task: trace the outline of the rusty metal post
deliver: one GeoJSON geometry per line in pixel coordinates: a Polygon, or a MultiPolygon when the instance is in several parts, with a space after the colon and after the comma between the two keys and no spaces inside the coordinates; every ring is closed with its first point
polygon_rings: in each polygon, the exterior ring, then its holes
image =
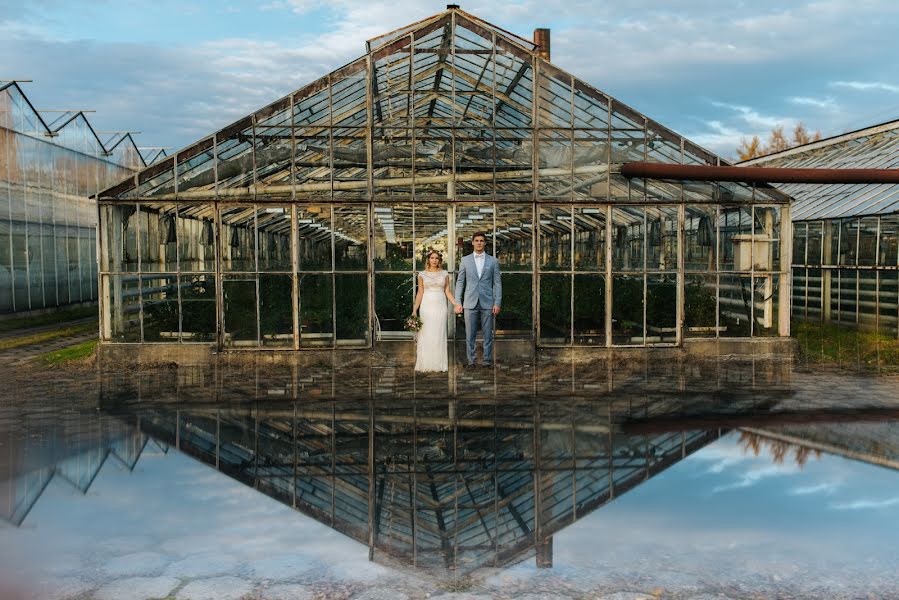
{"type": "Polygon", "coordinates": [[[721,182],[724,181],[750,183],[802,183],[849,184],[899,183],[899,169],[831,169],[719,166],[670,164],[639,162],[632,162],[621,165],[621,175],[626,178],[638,178],[721,182]]]}

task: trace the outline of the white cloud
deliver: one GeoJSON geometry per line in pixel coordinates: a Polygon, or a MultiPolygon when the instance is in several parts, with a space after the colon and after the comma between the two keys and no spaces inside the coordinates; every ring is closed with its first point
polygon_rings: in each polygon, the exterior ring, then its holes
{"type": "Polygon", "coordinates": [[[852,501],[851,502],[830,504],[830,508],[836,510],[864,510],[884,508],[899,505],[899,496],[880,500],[868,500],[868,499],[852,501]]]}
{"type": "Polygon", "coordinates": [[[799,472],[799,468],[793,464],[753,464],[749,469],[740,475],[739,479],[731,483],[717,486],[712,489],[712,493],[718,493],[731,490],[748,488],[753,486],[768,478],[795,474],[799,472]]]}
{"type": "Polygon", "coordinates": [[[878,91],[884,91],[894,93],[899,93],[899,85],[897,85],[881,82],[844,81],[836,81],[829,84],[835,87],[839,87],[846,88],[858,91],[869,91],[873,90],[878,91]]]}
{"type": "Polygon", "coordinates": [[[838,109],[838,105],[835,99],[831,97],[821,98],[823,99],[801,96],[793,96],[786,99],[789,103],[801,106],[808,106],[827,111],[833,111],[838,109]]]}
{"type": "Polygon", "coordinates": [[[833,482],[827,482],[814,485],[794,487],[788,491],[788,495],[793,496],[818,495],[832,495],[840,486],[840,484],[833,482]]]}
{"type": "Polygon", "coordinates": [[[711,105],[732,111],[737,117],[751,127],[768,130],[781,125],[791,128],[795,125],[795,120],[789,117],[764,114],[749,106],[733,104],[725,102],[713,101],[711,105]]]}

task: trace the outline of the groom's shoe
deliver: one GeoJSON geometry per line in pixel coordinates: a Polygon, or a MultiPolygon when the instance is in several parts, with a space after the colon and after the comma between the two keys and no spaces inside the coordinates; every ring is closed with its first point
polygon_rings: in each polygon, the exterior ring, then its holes
{"type": "Polygon", "coordinates": [[[475,363],[467,363],[465,366],[466,369],[473,369],[477,367],[477,364],[475,363]]]}

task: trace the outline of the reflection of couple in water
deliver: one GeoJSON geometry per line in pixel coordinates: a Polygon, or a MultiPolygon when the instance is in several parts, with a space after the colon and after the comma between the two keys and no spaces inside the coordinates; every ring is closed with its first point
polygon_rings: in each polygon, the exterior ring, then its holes
{"type": "Polygon", "coordinates": [[[442,255],[435,250],[428,251],[425,270],[418,274],[418,290],[412,314],[419,314],[422,324],[417,339],[415,371],[446,371],[448,363],[447,356],[447,300],[453,304],[455,313],[464,315],[468,367],[476,366],[476,337],[479,324],[483,335],[483,366],[490,367],[493,363],[494,318],[501,311],[502,289],[500,268],[497,260],[485,252],[486,234],[478,231],[472,238],[474,252],[462,258],[455,284],[455,296],[450,292],[449,275],[442,267],[442,255]]]}

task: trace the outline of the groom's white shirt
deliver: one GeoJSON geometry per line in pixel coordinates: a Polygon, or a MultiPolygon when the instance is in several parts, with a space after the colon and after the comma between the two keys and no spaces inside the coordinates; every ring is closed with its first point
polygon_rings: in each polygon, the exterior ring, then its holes
{"type": "Polygon", "coordinates": [[[486,252],[480,253],[474,253],[475,264],[477,272],[478,278],[480,279],[483,273],[484,265],[485,264],[486,252]]]}

